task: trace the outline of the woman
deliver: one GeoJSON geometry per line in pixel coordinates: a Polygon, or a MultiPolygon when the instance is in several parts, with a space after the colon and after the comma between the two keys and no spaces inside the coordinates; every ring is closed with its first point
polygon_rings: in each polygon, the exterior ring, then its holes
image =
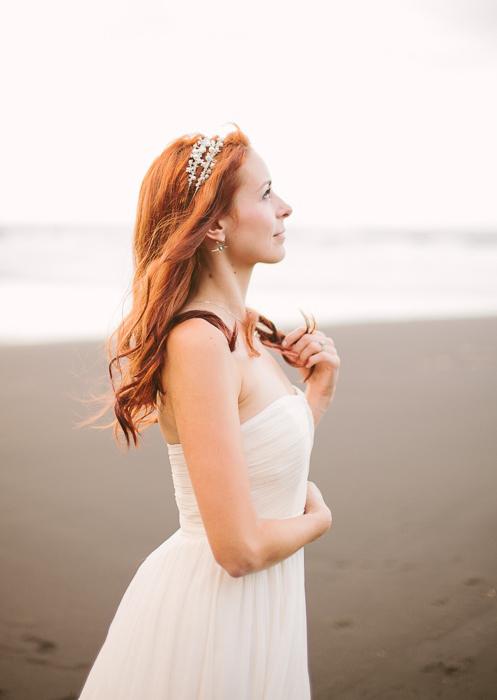
{"type": "Polygon", "coordinates": [[[328,532],[332,516],[317,486],[307,480],[315,427],[332,401],[340,363],[332,340],[308,324],[285,335],[268,319],[245,306],[245,297],[255,263],[277,263],[285,257],[283,227],[292,210],[272,189],[267,166],[238,128],[223,139],[185,136],[172,141],[147,172],[140,191],[134,241],[133,307],[117,331],[117,350],[110,366],[121,373],[119,389],[112,382],[116,437],[120,426],[129,447],[131,435],[136,447],[140,428],[157,422],[168,448],[181,527],[142,562],[124,595],[82,691],[79,700],[304,700],[311,697],[308,671],[303,546],[328,532]],[[291,384],[267,348],[279,351],[308,384],[306,392],[291,384]]]}

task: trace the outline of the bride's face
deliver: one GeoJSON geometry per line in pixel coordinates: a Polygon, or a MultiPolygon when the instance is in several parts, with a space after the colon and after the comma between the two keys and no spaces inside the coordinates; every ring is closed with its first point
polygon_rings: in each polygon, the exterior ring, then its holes
{"type": "Polygon", "coordinates": [[[234,206],[237,218],[226,230],[226,241],[231,248],[231,254],[249,263],[264,262],[277,262],[285,256],[284,243],[285,237],[279,234],[285,230],[285,218],[292,213],[292,208],[274,192],[270,184],[271,176],[265,163],[258,153],[251,148],[248,152],[245,162],[240,168],[241,185],[235,197],[234,206]]]}

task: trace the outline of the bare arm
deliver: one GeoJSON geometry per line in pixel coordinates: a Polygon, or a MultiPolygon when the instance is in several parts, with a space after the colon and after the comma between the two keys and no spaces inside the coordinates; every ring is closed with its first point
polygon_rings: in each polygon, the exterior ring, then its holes
{"type": "Polygon", "coordinates": [[[241,379],[223,333],[200,317],[182,322],[172,330],[167,342],[166,378],[164,383],[171,400],[177,427],[193,489],[212,552],[217,562],[231,575],[236,577],[265,568],[286,558],[308,543],[322,535],[329,527],[327,506],[322,507],[315,499],[306,514],[286,519],[258,519],[253,505],[238,413],[238,400],[241,379]]]}
{"type": "Polygon", "coordinates": [[[314,418],[314,426],[316,427],[329,407],[333,399],[333,397],[324,396],[312,389],[312,387],[308,387],[305,393],[307,400],[314,418]]]}
{"type": "Polygon", "coordinates": [[[281,561],[291,555],[306,544],[319,538],[329,529],[332,519],[331,512],[324,502],[313,501],[313,506],[302,515],[286,519],[258,519],[259,531],[259,558],[252,564],[251,571],[258,571],[281,561]]]}

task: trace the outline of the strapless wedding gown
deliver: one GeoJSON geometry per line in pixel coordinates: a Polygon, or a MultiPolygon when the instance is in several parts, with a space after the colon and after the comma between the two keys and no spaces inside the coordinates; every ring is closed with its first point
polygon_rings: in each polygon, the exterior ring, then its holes
{"type": "MultiPolygon", "coordinates": [[[[201,519],[180,443],[168,445],[180,527],[142,562],[126,590],[78,700],[308,700],[311,696],[308,667],[306,606],[304,582],[304,547],[278,564],[234,579],[215,561],[201,519]]],[[[314,419],[304,392],[294,385],[295,393],[281,396],[241,425],[252,498],[258,517],[279,519],[304,514],[310,456],[314,439],[314,419]]]]}

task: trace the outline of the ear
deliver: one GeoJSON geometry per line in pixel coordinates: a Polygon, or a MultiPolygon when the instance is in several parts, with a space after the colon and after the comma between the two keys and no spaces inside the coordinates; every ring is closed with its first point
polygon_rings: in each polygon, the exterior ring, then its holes
{"type": "Polygon", "coordinates": [[[226,238],[227,227],[227,223],[226,219],[217,219],[205,235],[214,241],[224,241],[226,238]]]}

